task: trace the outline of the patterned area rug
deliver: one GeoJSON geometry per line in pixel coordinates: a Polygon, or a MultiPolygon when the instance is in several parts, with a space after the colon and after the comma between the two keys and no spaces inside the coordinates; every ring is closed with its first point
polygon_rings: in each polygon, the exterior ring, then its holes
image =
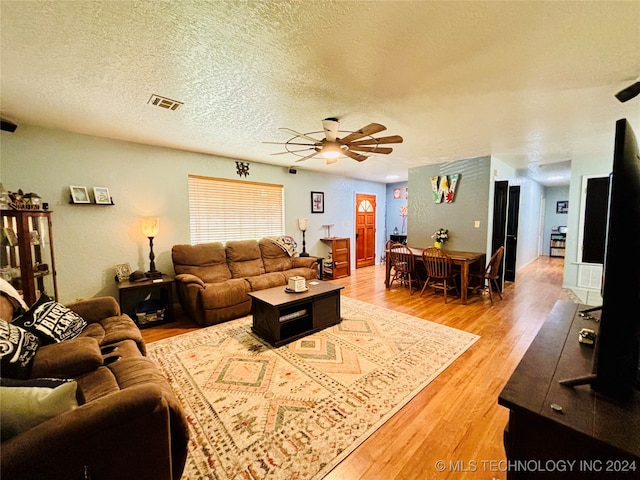
{"type": "Polygon", "coordinates": [[[232,480],[265,479],[320,479],[359,445],[476,341],[478,336],[342,296],[341,309],[343,320],[340,324],[276,349],[251,334],[251,316],[148,344],[148,354],[161,368],[184,406],[191,428],[190,450],[183,480],[210,479],[232,480]]]}

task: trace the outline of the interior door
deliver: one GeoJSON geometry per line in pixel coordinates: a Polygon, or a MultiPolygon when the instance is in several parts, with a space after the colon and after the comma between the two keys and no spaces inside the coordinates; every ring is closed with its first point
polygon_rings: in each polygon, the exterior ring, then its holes
{"type": "Polygon", "coordinates": [[[509,191],[507,217],[507,230],[504,260],[504,281],[515,281],[516,271],[517,241],[520,192],[520,186],[510,186],[509,191]]]}
{"type": "MultiPolygon", "coordinates": [[[[494,206],[491,255],[500,247],[504,247],[506,243],[506,233],[508,202],[508,196],[509,186],[507,181],[496,181],[494,189],[494,206]]],[[[498,283],[501,290],[503,286],[504,266],[505,261],[503,259],[503,264],[500,273],[498,283]]]]}
{"type": "Polygon", "coordinates": [[[356,230],[355,234],[356,242],[356,268],[374,265],[375,264],[376,202],[376,196],[368,194],[356,194],[356,209],[355,216],[356,230]]]}

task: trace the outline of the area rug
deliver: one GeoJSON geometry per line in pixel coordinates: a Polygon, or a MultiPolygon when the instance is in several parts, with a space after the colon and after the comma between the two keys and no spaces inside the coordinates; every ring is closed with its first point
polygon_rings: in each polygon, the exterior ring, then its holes
{"type": "Polygon", "coordinates": [[[233,480],[283,479],[316,480],[324,476],[474,343],[479,336],[342,296],[341,305],[342,323],[278,348],[273,348],[251,332],[251,316],[148,344],[148,355],[160,366],[185,409],[191,431],[189,452],[183,480],[210,479],[233,480]]]}

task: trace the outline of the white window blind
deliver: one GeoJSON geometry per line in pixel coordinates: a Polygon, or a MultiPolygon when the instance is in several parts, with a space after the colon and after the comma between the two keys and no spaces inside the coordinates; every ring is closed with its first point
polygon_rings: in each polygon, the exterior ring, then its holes
{"type": "Polygon", "coordinates": [[[282,185],[277,185],[189,175],[189,203],[191,244],[198,244],[217,241],[257,239],[267,236],[284,235],[284,189],[282,185]]]}

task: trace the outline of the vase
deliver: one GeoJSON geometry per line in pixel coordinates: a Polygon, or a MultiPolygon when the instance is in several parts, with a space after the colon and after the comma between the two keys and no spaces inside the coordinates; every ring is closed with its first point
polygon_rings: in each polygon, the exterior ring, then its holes
{"type": "Polygon", "coordinates": [[[441,242],[435,241],[437,242],[433,242],[435,243],[433,244],[435,248],[441,248],[442,246],[441,242]]]}

